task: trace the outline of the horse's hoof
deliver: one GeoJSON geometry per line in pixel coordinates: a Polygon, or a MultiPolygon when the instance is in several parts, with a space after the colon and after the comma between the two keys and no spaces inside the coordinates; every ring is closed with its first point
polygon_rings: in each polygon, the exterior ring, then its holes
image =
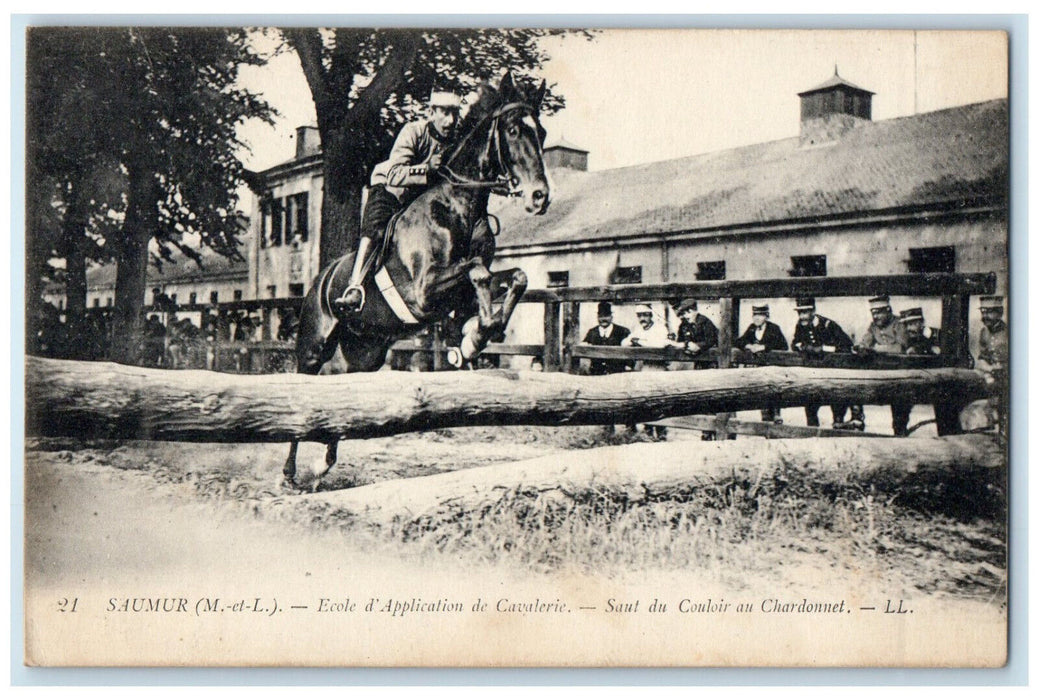
{"type": "Polygon", "coordinates": [[[449,364],[457,369],[461,368],[464,363],[464,358],[462,355],[461,349],[457,347],[447,347],[446,359],[449,364]]]}
{"type": "Polygon", "coordinates": [[[295,478],[284,474],[283,477],[279,485],[282,492],[287,493],[296,494],[300,493],[301,489],[300,485],[296,483],[295,478]]]}

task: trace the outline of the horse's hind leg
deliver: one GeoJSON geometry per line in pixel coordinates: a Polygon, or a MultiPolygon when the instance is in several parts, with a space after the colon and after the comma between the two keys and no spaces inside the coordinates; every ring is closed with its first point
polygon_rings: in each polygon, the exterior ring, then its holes
{"type": "MultiPolygon", "coordinates": [[[[322,314],[316,290],[321,286],[316,284],[304,301],[301,312],[296,351],[297,373],[317,376],[321,369],[334,355],[338,339],[334,320],[322,314]]],[[[292,487],[296,486],[298,441],[291,441],[290,450],[283,468],[284,483],[292,487]]]]}

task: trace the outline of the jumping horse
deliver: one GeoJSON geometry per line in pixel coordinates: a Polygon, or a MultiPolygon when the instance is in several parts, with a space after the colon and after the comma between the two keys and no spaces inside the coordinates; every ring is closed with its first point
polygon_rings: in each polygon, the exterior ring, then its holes
{"type": "MultiPolygon", "coordinates": [[[[350,372],[374,372],[384,364],[389,347],[396,341],[439,321],[453,322],[461,331],[460,344],[449,352],[449,358],[457,367],[471,362],[490,340],[502,333],[527,286],[526,274],[518,268],[491,273],[489,268],[494,256],[494,235],[484,223],[490,193],[522,199],[527,214],[542,215],[549,205],[549,187],[545,174],[542,149],[545,133],[537,118],[545,91],[544,81],[532,98],[526,97],[507,72],[497,88],[485,84],[457,131],[461,137],[443,160],[430,186],[412,201],[389,223],[385,242],[370,266],[377,272],[366,276],[364,307],[353,317],[337,317],[331,302],[344,292],[353,262],[353,253],[338,259],[320,272],[302,304],[296,350],[297,372],[314,375],[332,358],[338,346],[350,372]],[[494,303],[499,296],[502,304],[496,311],[494,303]]],[[[312,489],[336,462],[338,439],[327,444],[324,464],[314,466],[312,489]]],[[[298,441],[293,441],[283,471],[286,484],[295,487],[298,441]]]]}

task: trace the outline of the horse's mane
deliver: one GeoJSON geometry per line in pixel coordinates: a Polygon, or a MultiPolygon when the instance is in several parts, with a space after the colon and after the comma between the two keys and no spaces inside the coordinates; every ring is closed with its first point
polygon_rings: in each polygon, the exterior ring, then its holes
{"type": "Polygon", "coordinates": [[[458,126],[457,132],[463,137],[470,133],[483,119],[494,111],[501,103],[500,91],[489,82],[484,82],[477,89],[477,97],[470,107],[466,115],[458,126]]]}

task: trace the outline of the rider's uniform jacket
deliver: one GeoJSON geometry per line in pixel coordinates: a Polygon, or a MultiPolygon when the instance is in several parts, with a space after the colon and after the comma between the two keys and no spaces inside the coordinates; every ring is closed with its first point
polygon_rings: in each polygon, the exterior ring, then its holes
{"type": "Polygon", "coordinates": [[[428,183],[428,162],[434,154],[443,152],[447,144],[428,119],[407,123],[401,130],[396,139],[387,160],[375,165],[370,182],[371,186],[384,185],[388,191],[400,199],[408,187],[425,187],[428,183]]]}

